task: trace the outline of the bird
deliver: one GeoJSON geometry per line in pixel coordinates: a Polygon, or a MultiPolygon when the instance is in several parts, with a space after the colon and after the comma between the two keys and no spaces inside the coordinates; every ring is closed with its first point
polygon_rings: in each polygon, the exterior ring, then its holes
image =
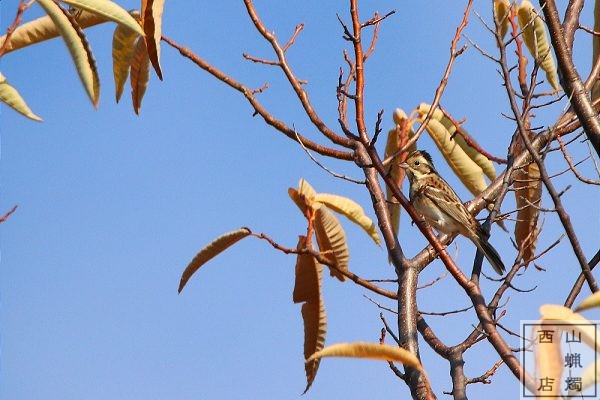
{"type": "Polygon", "coordinates": [[[410,201],[417,212],[422,215],[425,221],[439,232],[447,234],[459,233],[471,240],[484,255],[498,274],[503,275],[506,270],[499,254],[489,242],[480,224],[467,209],[459,197],[451,187],[439,174],[434,166],[432,158],[429,153],[423,150],[416,150],[409,154],[405,162],[398,164],[401,168],[405,169],[410,185],[409,193],[410,201]]]}

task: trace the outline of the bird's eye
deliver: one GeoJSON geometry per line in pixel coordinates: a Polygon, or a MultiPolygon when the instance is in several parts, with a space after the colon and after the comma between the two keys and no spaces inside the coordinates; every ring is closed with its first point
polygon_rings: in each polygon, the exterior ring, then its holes
{"type": "Polygon", "coordinates": [[[419,166],[420,164],[421,163],[417,160],[415,160],[414,164],[415,166],[419,166]]]}

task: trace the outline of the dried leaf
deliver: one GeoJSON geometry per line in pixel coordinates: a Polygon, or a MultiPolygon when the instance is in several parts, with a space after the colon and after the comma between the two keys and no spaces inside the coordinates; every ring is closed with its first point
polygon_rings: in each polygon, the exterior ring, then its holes
{"type": "MultiPolygon", "coordinates": [[[[454,140],[451,139],[451,135],[441,122],[432,117],[426,127],[427,131],[451,168],[457,176],[473,195],[477,195],[488,187],[483,177],[483,169],[475,163],[454,140]]],[[[427,113],[422,104],[418,107],[417,111],[424,117],[427,113]]]]}
{"type": "MultiPolygon", "coordinates": [[[[496,178],[496,171],[492,161],[478,151],[467,143],[463,136],[469,137],[472,142],[476,145],[478,144],[469,133],[461,126],[459,130],[460,134],[456,133],[456,126],[438,107],[433,113],[432,118],[434,118],[441,122],[457,145],[481,168],[486,176],[492,181],[496,178]]],[[[431,107],[429,104],[423,103],[418,107],[423,116],[427,114],[431,107]]]]}
{"type": "Polygon", "coordinates": [[[251,232],[246,228],[242,228],[237,230],[229,232],[219,237],[206,246],[197,254],[184,271],[181,278],[178,292],[180,293],[190,278],[200,267],[213,258],[240,240],[248,236],[251,232]]]}
{"type": "Polygon", "coordinates": [[[545,71],[548,82],[552,87],[556,91],[560,90],[557,71],[553,56],[550,51],[550,44],[546,33],[545,24],[535,8],[529,0],[523,0],[518,8],[518,20],[522,33],[523,39],[528,49],[534,58],[539,63],[541,68],[545,71]]]}
{"type": "Polygon", "coordinates": [[[295,189],[293,188],[288,188],[288,193],[290,197],[298,207],[301,211],[303,215],[306,215],[307,208],[311,206],[311,203],[307,200],[306,196],[303,195],[295,189]]]}
{"type": "Polygon", "coordinates": [[[139,23],[130,13],[114,2],[107,0],[60,0],[63,2],[75,7],[104,17],[109,20],[113,21],[134,31],[141,35],[145,35],[139,23]]]}
{"type": "Polygon", "coordinates": [[[346,197],[330,194],[319,193],[314,197],[314,201],[322,204],[326,206],[330,209],[336,212],[344,215],[353,222],[359,225],[373,240],[378,245],[380,245],[381,241],[376,227],[372,220],[365,214],[363,208],[357,203],[346,197]]]}
{"type": "Polygon", "coordinates": [[[580,314],[574,312],[568,308],[558,305],[547,304],[540,307],[540,312],[542,321],[554,321],[557,325],[557,329],[581,334],[581,340],[593,349],[597,348],[596,338],[600,337],[600,332],[596,330],[595,325],[580,314]],[[563,326],[558,325],[563,323],[563,326]]]}
{"type": "Polygon", "coordinates": [[[599,307],[600,305],[600,291],[598,291],[589,296],[583,300],[575,310],[577,312],[590,309],[590,308],[599,307]]]}
{"type": "Polygon", "coordinates": [[[499,30],[500,37],[504,38],[508,30],[510,23],[509,18],[510,8],[510,4],[509,0],[494,0],[494,17],[496,25],[499,30]]]}
{"type": "Polygon", "coordinates": [[[93,105],[97,107],[99,99],[99,79],[95,61],[88,42],[83,32],[72,15],[52,0],[36,0],[52,20],[63,38],[68,48],[81,81],[93,105]]]}
{"type": "MultiPolygon", "coordinates": [[[[348,271],[349,251],[347,245],[345,232],[336,217],[324,206],[319,206],[316,210],[316,216],[314,222],[316,236],[320,251],[333,261],[335,266],[340,270],[344,271],[348,271]]],[[[330,275],[336,277],[341,281],[345,281],[345,275],[330,267],[330,275]]]]}
{"type": "MultiPolygon", "coordinates": [[[[58,28],[49,16],[45,16],[23,24],[17,27],[11,36],[10,41],[6,48],[6,53],[23,48],[27,46],[60,36],[58,28]]],[[[109,21],[106,17],[91,13],[86,11],[82,11],[73,16],[80,28],[85,28],[100,24],[109,21]]],[[[6,35],[0,37],[0,46],[5,42],[6,35]]]]}
{"type": "MultiPolygon", "coordinates": [[[[124,25],[118,25],[115,30],[113,36],[112,48],[113,70],[116,92],[116,102],[118,103],[122,94],[126,82],[129,74],[130,67],[136,47],[136,41],[140,36],[137,32],[130,29],[124,25]]],[[[139,12],[135,11],[131,13],[135,18],[139,18],[139,12]]]]}
{"type": "Polygon", "coordinates": [[[162,80],[162,73],[160,65],[160,43],[162,32],[162,17],[164,5],[164,0],[142,0],[141,15],[142,13],[142,24],[145,35],[146,45],[149,57],[158,77],[162,80]]]}
{"type": "MultiPolygon", "coordinates": [[[[320,295],[318,302],[307,302],[302,305],[302,313],[304,324],[305,341],[304,342],[304,351],[305,359],[309,358],[311,355],[321,351],[324,347],[327,325],[327,321],[324,303],[320,295]]],[[[305,369],[307,380],[307,384],[304,393],[306,393],[312,384],[316,376],[320,362],[320,360],[316,359],[310,361],[306,360],[305,369]]]]}
{"type": "MultiPolygon", "coordinates": [[[[539,169],[536,163],[532,162],[528,166],[515,170],[514,175],[514,185],[517,210],[517,221],[515,225],[515,237],[518,248],[521,254],[521,260],[526,261],[531,260],[535,255],[535,251],[539,234],[538,224],[539,214],[539,207],[541,206],[542,184],[540,177],[539,169]]],[[[518,141],[516,151],[520,153],[520,147],[522,143],[518,141]]]]}
{"type": "Polygon", "coordinates": [[[298,185],[298,192],[303,195],[309,200],[312,202],[312,201],[316,195],[317,194],[314,188],[305,180],[301,178],[298,185]]]}
{"type": "MultiPolygon", "coordinates": [[[[559,327],[549,324],[544,324],[532,327],[532,340],[536,343],[534,347],[535,363],[535,373],[536,381],[542,378],[546,378],[553,379],[553,382],[560,382],[562,377],[563,365],[562,351],[560,345],[560,340],[542,341],[537,340],[539,330],[552,330],[557,337],[560,333],[559,327]]],[[[551,390],[543,392],[544,395],[560,397],[561,389],[560,385],[552,385],[551,390]]]]}
{"type": "MultiPolygon", "coordinates": [[[[293,293],[293,303],[308,302],[318,302],[320,295],[320,288],[323,266],[319,264],[313,256],[309,254],[298,254],[295,269],[295,283],[293,293]]],[[[306,237],[302,236],[301,235],[297,247],[298,250],[305,248],[307,245],[306,237]]]]}
{"type": "Polygon", "coordinates": [[[314,360],[325,357],[337,357],[360,358],[398,362],[402,363],[406,366],[415,368],[422,369],[421,365],[417,357],[412,354],[408,351],[402,348],[383,344],[379,344],[364,342],[356,342],[352,343],[340,343],[329,346],[311,356],[307,361],[314,360]]]}
{"type": "MultiPolygon", "coordinates": [[[[316,352],[321,350],[324,346],[327,324],[325,308],[321,293],[321,289],[323,266],[318,263],[313,256],[306,254],[298,254],[295,272],[295,283],[293,295],[294,303],[305,302],[302,306],[302,314],[304,325],[304,355],[306,360],[316,352]]],[[[315,360],[310,362],[305,363],[305,368],[307,380],[307,385],[304,392],[308,390],[312,384],[316,376],[319,364],[319,360],[315,360]]],[[[296,249],[304,249],[307,245],[307,238],[301,235],[296,249]]]]}
{"type": "Polygon", "coordinates": [[[131,63],[131,75],[130,79],[132,90],[132,102],[135,113],[139,115],[141,107],[142,100],[149,82],[150,60],[146,49],[146,45],[143,37],[139,37],[137,41],[131,63]]]}
{"type": "MultiPolygon", "coordinates": [[[[408,140],[414,136],[414,132],[411,126],[403,138],[403,124],[407,123],[408,115],[401,109],[397,108],[394,112],[393,117],[396,126],[388,132],[388,136],[384,156],[385,159],[397,153],[408,140]]],[[[406,152],[399,155],[391,162],[388,173],[391,180],[393,180],[400,189],[405,176],[405,170],[398,165],[405,160],[407,155],[416,150],[416,143],[413,143],[406,152]]],[[[400,216],[400,205],[395,198],[389,186],[386,184],[386,195],[387,205],[392,225],[393,232],[397,235],[399,230],[400,216]]]]}
{"type": "Polygon", "coordinates": [[[583,391],[589,387],[597,384],[600,380],[600,359],[594,363],[591,364],[586,367],[581,375],[581,390],[572,390],[568,392],[569,399],[572,395],[574,398],[580,398],[583,391]]]}
{"type": "Polygon", "coordinates": [[[33,113],[26,103],[24,99],[20,95],[17,90],[8,83],[6,79],[2,73],[0,73],[0,101],[6,104],[12,108],[26,117],[31,119],[35,121],[41,122],[42,120],[40,117],[33,113]]]}
{"type": "MultiPolygon", "coordinates": [[[[597,59],[600,55],[600,36],[592,35],[592,44],[593,56],[591,65],[594,65],[597,59]]],[[[594,31],[599,33],[600,29],[600,0],[596,0],[594,7],[594,31]]],[[[600,81],[596,80],[592,88],[591,97],[593,102],[600,97],[600,81]]]]}

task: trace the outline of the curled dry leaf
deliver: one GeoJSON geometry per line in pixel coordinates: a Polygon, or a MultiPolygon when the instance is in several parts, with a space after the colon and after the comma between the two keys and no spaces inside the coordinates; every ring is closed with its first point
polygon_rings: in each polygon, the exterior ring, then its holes
{"type": "Polygon", "coordinates": [[[353,222],[360,226],[373,240],[378,245],[380,245],[381,241],[376,227],[374,223],[365,213],[362,207],[357,203],[346,197],[330,194],[319,193],[314,197],[314,201],[321,204],[338,213],[344,215],[353,222]]]}
{"type": "Polygon", "coordinates": [[[596,330],[595,325],[580,314],[573,312],[571,309],[558,305],[547,304],[540,307],[540,312],[542,321],[551,321],[556,323],[557,329],[571,332],[580,333],[582,341],[593,349],[597,349],[598,345],[596,342],[596,338],[600,338],[600,332],[596,330]]]}
{"type": "Polygon", "coordinates": [[[135,113],[139,115],[141,107],[142,100],[149,82],[150,60],[147,51],[145,42],[143,37],[139,37],[137,41],[131,62],[131,75],[130,79],[132,90],[132,102],[135,113]]]}
{"type": "Polygon", "coordinates": [[[9,84],[6,79],[2,73],[0,73],[0,101],[6,104],[12,108],[26,117],[31,119],[35,121],[41,122],[42,120],[40,117],[33,113],[16,89],[9,84]]]}
{"type": "Polygon", "coordinates": [[[181,277],[178,292],[180,293],[190,278],[201,266],[240,240],[251,234],[250,230],[246,228],[241,228],[237,230],[229,232],[219,237],[203,248],[199,252],[185,269],[181,277]]]}
{"type": "MultiPolygon", "coordinates": [[[[118,103],[123,92],[125,84],[129,75],[130,68],[133,56],[136,49],[136,41],[140,36],[137,32],[124,25],[118,25],[115,29],[113,36],[112,46],[113,74],[115,83],[116,97],[116,102],[118,103]]],[[[132,14],[134,18],[139,18],[139,12],[133,10],[132,14]]]]}
{"type": "Polygon", "coordinates": [[[114,2],[107,0],[60,0],[63,2],[72,6],[104,17],[121,25],[125,26],[141,35],[145,35],[139,23],[130,13],[114,2]]]}
{"type": "MultiPolygon", "coordinates": [[[[540,177],[539,168],[535,162],[514,171],[514,185],[517,210],[517,219],[514,232],[517,245],[521,255],[521,260],[526,261],[530,260],[534,257],[539,233],[538,222],[541,204],[542,184],[540,177]]],[[[520,151],[519,147],[522,142],[517,142],[517,151],[520,151]]]]}
{"type": "Polygon", "coordinates": [[[316,195],[317,194],[315,190],[307,181],[302,178],[299,180],[298,189],[299,193],[305,196],[312,204],[312,201],[316,195]]]}
{"type": "Polygon", "coordinates": [[[99,99],[99,79],[95,61],[92,54],[89,44],[82,30],[77,23],[76,19],[69,13],[52,0],[37,0],[37,1],[54,23],[65,42],[70,53],[81,81],[94,107],[97,107],[99,99]]]}
{"type": "MultiPolygon", "coordinates": [[[[403,126],[408,123],[408,117],[402,109],[397,108],[393,114],[393,120],[397,126],[389,131],[385,149],[384,158],[386,159],[397,153],[415,134],[411,126],[405,133],[403,130],[403,126]]],[[[416,150],[416,143],[414,143],[403,153],[398,155],[390,164],[388,168],[388,173],[391,180],[395,182],[400,189],[405,176],[405,170],[398,165],[406,159],[407,155],[416,150]]],[[[392,225],[393,232],[397,235],[399,230],[400,216],[400,205],[394,197],[390,187],[386,184],[386,199],[392,225]]]]}
{"type": "Polygon", "coordinates": [[[554,90],[558,91],[560,88],[556,66],[550,50],[550,44],[546,33],[545,24],[535,8],[529,0],[523,0],[519,6],[517,11],[518,15],[518,20],[522,33],[523,39],[528,49],[534,58],[539,64],[546,74],[546,78],[554,90]]]}
{"type": "MultiPolygon", "coordinates": [[[[463,136],[467,137],[476,145],[478,144],[469,133],[460,125],[459,130],[460,134],[457,134],[457,129],[455,124],[438,108],[434,112],[432,117],[440,121],[445,128],[446,128],[452,139],[483,171],[486,176],[492,181],[496,178],[496,171],[492,161],[482,154],[475,148],[468,144],[463,136]]],[[[418,108],[423,111],[425,116],[432,106],[423,102],[418,108]]]]}
{"type": "MultiPolygon", "coordinates": [[[[18,26],[11,36],[6,48],[6,53],[26,47],[33,44],[60,36],[57,26],[49,16],[45,16],[18,26]]],[[[73,16],[80,28],[85,28],[100,24],[109,20],[105,17],[85,11],[82,11],[73,16]]],[[[6,35],[0,37],[0,45],[1,47],[6,39],[6,35]]]]}
{"type": "Polygon", "coordinates": [[[311,205],[311,204],[304,195],[300,194],[296,189],[292,188],[288,188],[288,194],[290,197],[298,207],[302,213],[302,214],[306,216],[307,214],[307,210],[311,205]]]}
{"type": "Polygon", "coordinates": [[[494,0],[494,19],[501,38],[505,37],[509,27],[510,23],[509,19],[510,9],[510,4],[509,0],[494,0]]]}
{"type": "MultiPolygon", "coordinates": [[[[323,266],[319,264],[313,256],[309,254],[298,254],[295,269],[295,283],[293,293],[293,303],[310,302],[319,302],[323,266]]],[[[307,247],[307,241],[305,236],[300,236],[297,247],[298,251],[307,247]]]]}
{"type": "MultiPolygon", "coordinates": [[[[328,257],[339,270],[348,271],[349,250],[348,250],[345,233],[337,218],[324,206],[319,205],[316,209],[314,224],[317,241],[321,253],[328,257]]],[[[330,274],[341,281],[345,281],[345,276],[334,268],[330,268],[330,274]]]]}
{"type": "MultiPolygon", "coordinates": [[[[473,195],[477,195],[487,188],[487,184],[483,177],[483,171],[481,167],[477,165],[451,137],[451,135],[441,122],[432,117],[426,127],[427,131],[453,171],[461,181],[469,190],[473,195]]],[[[424,117],[427,113],[420,105],[417,111],[424,117]]]]}
{"type": "MultiPolygon", "coordinates": [[[[600,36],[592,35],[592,45],[593,55],[591,65],[594,65],[597,59],[600,54],[600,36]]],[[[600,29],[600,1],[595,1],[594,10],[594,31],[599,33],[600,29]]],[[[596,80],[592,88],[592,96],[591,98],[593,102],[600,97],[600,81],[596,80]]]]}
{"type": "MultiPolygon", "coordinates": [[[[314,353],[323,349],[326,335],[327,323],[325,308],[321,292],[323,266],[318,263],[313,256],[306,254],[298,254],[295,270],[295,283],[293,295],[293,299],[294,303],[305,302],[302,306],[302,314],[304,325],[304,356],[306,360],[314,353]]],[[[315,360],[305,363],[305,368],[307,384],[304,392],[308,391],[316,376],[319,365],[319,360],[315,360]]],[[[307,245],[306,237],[300,236],[297,249],[304,249],[307,245]]]]}
{"type": "Polygon", "coordinates": [[[409,367],[417,368],[423,370],[417,357],[412,354],[408,351],[399,347],[382,344],[378,344],[366,342],[354,342],[352,343],[340,343],[329,346],[311,356],[308,361],[320,358],[330,357],[364,358],[369,359],[399,362],[409,367]]]}
{"type": "Polygon", "coordinates": [[[577,312],[581,311],[586,310],[600,306],[600,291],[597,291],[583,300],[577,307],[575,310],[577,312]]]}
{"type": "Polygon", "coordinates": [[[160,43],[162,32],[162,17],[164,6],[164,0],[142,0],[141,15],[142,13],[142,26],[145,33],[145,38],[148,55],[158,77],[162,80],[162,72],[160,64],[160,43]]]}
{"type": "MultiPolygon", "coordinates": [[[[532,327],[532,342],[537,343],[534,347],[535,365],[535,376],[537,382],[541,377],[546,378],[553,379],[553,382],[560,382],[563,371],[563,358],[560,344],[560,340],[542,341],[538,340],[539,331],[544,330],[551,330],[558,336],[560,327],[549,324],[538,325],[532,327]]],[[[560,397],[561,389],[560,385],[552,385],[551,390],[542,392],[544,395],[560,397]]]]}
{"type": "Polygon", "coordinates": [[[569,398],[581,398],[581,393],[593,385],[597,385],[600,380],[600,360],[592,363],[586,367],[581,375],[581,388],[577,390],[571,390],[567,393],[569,398]]]}

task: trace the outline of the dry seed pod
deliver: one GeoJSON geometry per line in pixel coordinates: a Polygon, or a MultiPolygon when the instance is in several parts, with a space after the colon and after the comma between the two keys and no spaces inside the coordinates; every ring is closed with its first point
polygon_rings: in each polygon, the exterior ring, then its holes
{"type": "Polygon", "coordinates": [[[510,4],[509,0],[494,0],[494,16],[495,22],[501,38],[505,37],[509,27],[510,23],[509,19],[510,9],[510,4]]]}

